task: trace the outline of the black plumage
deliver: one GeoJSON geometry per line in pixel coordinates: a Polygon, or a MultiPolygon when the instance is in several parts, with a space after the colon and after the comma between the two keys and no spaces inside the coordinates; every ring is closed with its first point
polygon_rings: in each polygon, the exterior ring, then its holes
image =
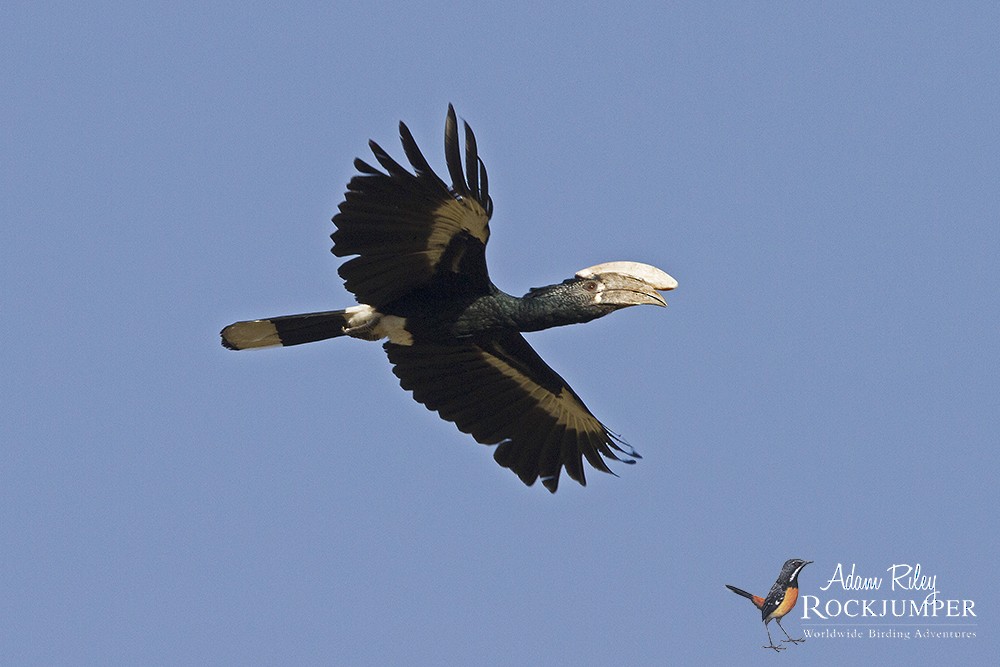
{"type": "Polygon", "coordinates": [[[494,459],[529,485],[540,479],[552,493],[557,489],[561,469],[580,484],[586,484],[583,459],[599,471],[610,472],[604,458],[632,463],[639,455],[599,422],[569,385],[537,355],[520,333],[595,319],[623,307],[641,304],[666,305],[657,291],[673,289],[677,282],[655,267],[631,262],[614,262],[587,268],[560,284],[534,289],[521,298],[497,290],[489,278],[485,255],[493,209],[487,174],[470,127],[465,123],[465,158],[463,164],[454,109],[449,105],[445,130],[445,155],[451,186],[442,181],[429,166],[405,124],[400,123],[400,139],[413,172],[403,167],[375,142],[369,144],[381,170],[357,158],[354,163],[359,174],[352,178],[334,221],[333,254],[348,258],[338,271],[360,305],[347,309],[235,323],[222,330],[223,345],[235,349],[297,344],[345,335],[368,340],[388,339],[384,346],[399,382],[418,401],[482,443],[496,445],[494,459]]]}

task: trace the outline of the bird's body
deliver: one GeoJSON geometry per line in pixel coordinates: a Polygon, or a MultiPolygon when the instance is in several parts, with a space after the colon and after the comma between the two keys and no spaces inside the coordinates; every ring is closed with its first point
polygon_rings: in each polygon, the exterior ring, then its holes
{"type": "MultiPolygon", "coordinates": [[[[788,639],[783,641],[791,643],[801,643],[804,639],[794,639],[790,637],[781,624],[781,619],[794,608],[798,597],[798,574],[804,566],[812,562],[799,559],[789,559],[783,566],[779,575],[766,597],[757,596],[729,584],[725,586],[735,593],[750,600],[761,612],[761,616],[766,629],[771,620],[775,620],[788,639]]],[[[768,629],[769,645],[764,647],[779,651],[785,647],[774,645],[768,629]]]]}
{"type": "Polygon", "coordinates": [[[632,262],[610,262],[580,270],[573,278],[515,297],[500,290],[490,281],[484,256],[492,207],[486,174],[471,129],[465,125],[466,153],[464,169],[459,149],[455,113],[449,105],[445,134],[445,154],[452,185],[446,185],[430,168],[405,125],[400,123],[401,142],[415,174],[402,167],[374,142],[369,143],[384,173],[360,160],[334,221],[333,254],[350,258],[338,271],[360,304],[345,309],[233,323],[221,331],[224,346],[234,349],[295,345],[344,335],[365,340],[389,339],[383,344],[403,388],[413,391],[413,397],[485,444],[498,444],[493,457],[529,485],[539,478],[554,493],[562,467],[574,479],[585,485],[582,457],[600,471],[611,472],[601,457],[632,463],[638,455],[608,430],[590,412],[565,381],[532,350],[520,333],[592,320],[624,307],[641,304],[666,305],[657,291],[674,289],[677,281],[653,266],[632,262]]]}

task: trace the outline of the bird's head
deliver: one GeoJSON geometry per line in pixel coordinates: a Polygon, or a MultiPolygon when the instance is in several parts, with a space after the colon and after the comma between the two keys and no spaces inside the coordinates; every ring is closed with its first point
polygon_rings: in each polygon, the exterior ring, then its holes
{"type": "Polygon", "coordinates": [[[666,302],[659,292],[676,289],[678,282],[664,271],[650,265],[636,262],[617,261],[599,264],[579,270],[572,281],[585,293],[589,296],[591,303],[616,309],[642,304],[666,306],[666,302]]]}
{"type": "Polygon", "coordinates": [[[790,581],[796,581],[799,573],[804,566],[814,562],[795,558],[786,561],[782,568],[782,575],[790,581]]]}
{"type": "Polygon", "coordinates": [[[532,331],[569,324],[586,322],[601,317],[621,308],[643,304],[665,306],[666,302],[658,292],[676,289],[677,281],[661,270],[649,265],[635,262],[609,262],[582,269],[573,277],[558,284],[532,289],[520,302],[521,310],[517,319],[520,331],[532,331]]]}

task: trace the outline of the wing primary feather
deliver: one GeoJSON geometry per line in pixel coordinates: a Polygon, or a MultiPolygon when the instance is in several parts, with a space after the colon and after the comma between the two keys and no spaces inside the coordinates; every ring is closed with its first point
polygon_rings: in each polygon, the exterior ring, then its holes
{"type": "Polygon", "coordinates": [[[479,160],[476,141],[473,131],[467,122],[463,122],[465,133],[465,142],[466,154],[465,161],[467,186],[474,196],[482,202],[479,180],[479,160]]]}
{"type": "Polygon", "coordinates": [[[461,157],[457,133],[457,120],[453,106],[449,103],[445,132],[445,150],[446,162],[452,182],[452,189],[461,196],[469,196],[470,193],[463,173],[461,157]]]}
{"type": "Polygon", "coordinates": [[[359,158],[355,158],[353,165],[357,171],[363,174],[370,175],[384,175],[383,173],[359,158]]]}
{"type": "Polygon", "coordinates": [[[479,168],[480,198],[480,202],[483,206],[486,212],[488,218],[492,217],[493,209],[493,203],[489,194],[487,170],[482,160],[477,155],[477,160],[479,168]]]}
{"type": "Polygon", "coordinates": [[[585,438],[588,442],[579,448],[578,457],[581,453],[591,466],[600,471],[608,473],[617,476],[607,465],[601,455],[600,451],[604,444],[606,437],[603,433],[599,433],[588,430],[585,433],[585,438]]]}
{"type": "Polygon", "coordinates": [[[402,122],[400,122],[399,130],[402,145],[407,158],[415,170],[417,175],[423,178],[431,178],[435,184],[439,185],[443,189],[447,190],[447,186],[434,172],[420,150],[408,127],[402,122]]]}
{"type": "Polygon", "coordinates": [[[390,176],[403,178],[408,177],[412,178],[414,176],[392,158],[379,144],[373,141],[369,141],[369,146],[379,163],[386,169],[390,176]]]}
{"type": "MultiPolygon", "coordinates": [[[[607,434],[609,440],[608,444],[615,450],[635,459],[642,459],[642,457],[628,442],[623,439],[621,435],[609,429],[602,424],[602,426],[607,434]]],[[[618,460],[627,463],[635,463],[635,461],[629,461],[619,458],[618,460]]]]}

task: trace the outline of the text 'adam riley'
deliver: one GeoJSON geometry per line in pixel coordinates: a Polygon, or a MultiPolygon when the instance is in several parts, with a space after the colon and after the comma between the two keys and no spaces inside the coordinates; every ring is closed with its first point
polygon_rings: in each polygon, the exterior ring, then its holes
{"type": "MultiPolygon", "coordinates": [[[[920,598],[849,599],[845,600],[834,598],[823,600],[813,595],[802,595],[803,619],[817,618],[823,620],[840,617],[857,618],[861,617],[882,618],[937,617],[952,618],[975,617],[974,601],[969,599],[942,599],[936,586],[936,575],[926,575],[921,573],[921,564],[914,565],[904,564],[894,564],[888,568],[891,591],[922,591],[926,594],[920,598]]],[[[825,591],[837,584],[843,590],[880,590],[884,582],[884,577],[862,577],[856,574],[856,566],[852,563],[849,573],[845,574],[843,565],[838,563],[832,577],[819,589],[825,591]]]]}

